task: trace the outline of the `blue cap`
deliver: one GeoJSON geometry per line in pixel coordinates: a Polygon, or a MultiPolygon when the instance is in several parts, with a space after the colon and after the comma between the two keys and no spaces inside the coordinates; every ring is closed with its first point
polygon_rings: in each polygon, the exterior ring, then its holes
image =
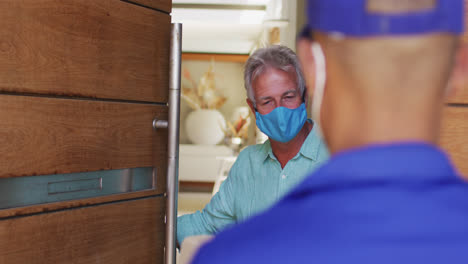
{"type": "Polygon", "coordinates": [[[311,30],[316,30],[329,33],[340,33],[344,35],[359,37],[390,35],[408,35],[441,32],[445,32],[459,34],[463,33],[464,15],[464,0],[309,0],[307,13],[308,19],[308,28],[311,30]],[[405,4],[410,8],[400,7],[405,4]],[[418,4],[423,6],[417,9],[418,4]]]}

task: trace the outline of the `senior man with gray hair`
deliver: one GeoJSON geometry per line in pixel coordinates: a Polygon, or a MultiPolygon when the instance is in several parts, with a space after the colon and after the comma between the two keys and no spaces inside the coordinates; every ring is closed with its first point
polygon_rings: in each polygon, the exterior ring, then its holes
{"type": "Polygon", "coordinates": [[[202,210],[192,214],[180,216],[177,223],[177,239],[180,244],[187,236],[214,234],[228,226],[243,220],[268,208],[281,198],[298,183],[302,180],[307,173],[315,169],[328,158],[328,151],[317,133],[318,129],[311,120],[307,118],[306,104],[307,98],[305,83],[298,59],[293,51],[285,46],[276,45],[258,50],[252,54],[246,63],[244,76],[246,92],[248,97],[247,102],[256,117],[256,125],[270,138],[265,143],[248,147],[240,153],[227,178],[222,184],[218,193],[214,195],[208,205],[202,210]]]}

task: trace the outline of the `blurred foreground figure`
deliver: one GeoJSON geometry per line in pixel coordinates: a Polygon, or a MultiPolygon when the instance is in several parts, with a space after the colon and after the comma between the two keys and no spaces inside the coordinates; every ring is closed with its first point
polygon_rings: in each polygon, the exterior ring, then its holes
{"type": "Polygon", "coordinates": [[[256,50],[246,62],[244,76],[248,104],[255,115],[257,127],[267,135],[269,139],[265,143],[249,146],[240,153],[230,171],[227,179],[222,184],[219,191],[213,197],[203,210],[180,216],[177,221],[177,241],[182,244],[184,239],[191,236],[216,234],[227,227],[240,222],[269,208],[285,195],[306,177],[310,171],[317,169],[330,156],[326,147],[318,133],[319,129],[307,116],[306,106],[308,97],[306,92],[305,81],[300,66],[299,60],[294,52],[285,46],[275,45],[256,50]]]}
{"type": "Polygon", "coordinates": [[[449,77],[453,69],[454,57],[458,47],[458,36],[463,30],[463,0],[414,0],[409,1],[383,0],[310,0],[308,4],[308,39],[298,40],[298,51],[309,88],[313,90],[313,119],[320,122],[324,137],[332,154],[330,161],[311,175],[273,208],[246,222],[223,232],[200,250],[195,258],[195,263],[451,263],[468,263],[468,186],[459,176],[446,155],[437,146],[440,119],[449,77]]]}

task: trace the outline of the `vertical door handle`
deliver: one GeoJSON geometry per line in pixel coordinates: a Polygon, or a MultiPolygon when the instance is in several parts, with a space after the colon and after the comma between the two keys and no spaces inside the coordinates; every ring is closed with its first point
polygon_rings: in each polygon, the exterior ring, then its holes
{"type": "Polygon", "coordinates": [[[153,126],[157,129],[161,127],[167,127],[168,131],[168,158],[166,199],[166,232],[165,255],[165,264],[176,264],[176,243],[177,207],[178,185],[178,172],[179,138],[180,108],[181,57],[182,43],[182,23],[172,24],[170,57],[169,66],[170,73],[169,84],[169,110],[168,117],[169,121],[161,120],[153,121],[153,126]]]}

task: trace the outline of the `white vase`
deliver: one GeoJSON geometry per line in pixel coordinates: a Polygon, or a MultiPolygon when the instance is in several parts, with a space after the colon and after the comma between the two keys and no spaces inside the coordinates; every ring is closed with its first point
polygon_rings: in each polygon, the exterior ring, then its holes
{"type": "Polygon", "coordinates": [[[222,114],[218,110],[210,109],[201,109],[190,112],[186,118],[185,123],[185,129],[188,137],[191,142],[195,144],[208,145],[215,145],[219,143],[223,140],[224,136],[224,131],[226,127],[226,122],[222,114]]]}

